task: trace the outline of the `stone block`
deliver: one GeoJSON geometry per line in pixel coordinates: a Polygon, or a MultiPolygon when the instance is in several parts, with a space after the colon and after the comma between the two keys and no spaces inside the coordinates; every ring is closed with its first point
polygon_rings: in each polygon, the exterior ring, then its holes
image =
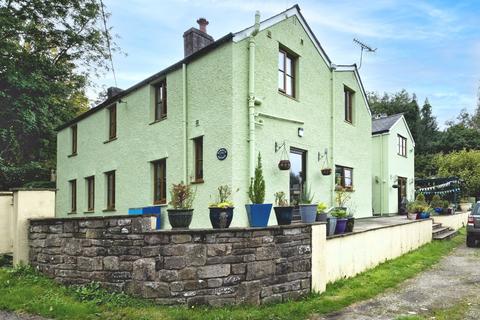
{"type": "Polygon", "coordinates": [[[63,231],[63,224],[53,224],[48,226],[48,232],[51,233],[56,233],[54,234],[62,233],[63,231]]]}
{"type": "Polygon", "coordinates": [[[77,257],[77,265],[79,270],[87,271],[91,271],[102,270],[103,268],[103,261],[102,257],[94,257],[90,258],[86,257],[79,256],[81,257],[77,257]]]}
{"type": "Polygon", "coordinates": [[[150,246],[146,247],[142,247],[141,250],[141,256],[146,257],[152,257],[156,256],[160,254],[160,247],[158,246],[150,246]]]}
{"type": "Polygon", "coordinates": [[[120,268],[119,258],[116,256],[108,256],[103,258],[103,263],[105,271],[106,270],[112,271],[113,270],[119,270],[120,268]]]}
{"type": "Polygon", "coordinates": [[[69,239],[66,243],[63,251],[64,251],[65,254],[75,256],[73,255],[77,255],[81,253],[82,249],[81,245],[80,240],[76,239],[69,239]]]}
{"type": "Polygon", "coordinates": [[[200,266],[205,265],[207,258],[206,248],[205,245],[199,244],[195,244],[191,245],[185,245],[186,247],[185,257],[186,265],[189,266],[200,266]]]}
{"type": "Polygon", "coordinates": [[[85,222],[84,227],[89,228],[94,228],[92,229],[99,228],[103,228],[105,225],[103,220],[98,219],[96,220],[89,220],[85,222]]]}
{"type": "Polygon", "coordinates": [[[169,297],[170,295],[170,287],[168,283],[157,282],[153,282],[147,281],[142,284],[142,296],[146,298],[162,298],[169,297]]]}
{"type": "Polygon", "coordinates": [[[170,290],[174,292],[179,292],[184,290],[184,286],[183,282],[177,281],[170,283],[170,290]]]}
{"type": "Polygon", "coordinates": [[[209,257],[218,256],[222,256],[229,255],[232,251],[232,246],[229,244],[208,244],[207,247],[207,254],[209,257]]]}
{"type": "Polygon", "coordinates": [[[192,238],[191,235],[187,234],[177,234],[171,236],[171,242],[178,244],[187,243],[187,242],[191,242],[192,238]]]}
{"type": "Polygon", "coordinates": [[[220,278],[212,278],[207,280],[207,286],[210,288],[214,288],[219,287],[223,284],[223,280],[220,278]]]}
{"type": "Polygon", "coordinates": [[[253,280],[266,278],[270,276],[274,275],[276,268],[275,270],[275,265],[274,261],[270,261],[266,260],[268,261],[259,261],[251,262],[247,264],[247,269],[246,280],[253,280]]]}
{"type": "Polygon", "coordinates": [[[150,281],[155,280],[155,259],[151,258],[142,258],[144,259],[139,259],[133,262],[133,279],[136,280],[145,281],[150,281]]]}
{"type": "Polygon", "coordinates": [[[191,280],[183,281],[184,289],[186,291],[194,291],[202,289],[207,288],[208,284],[206,280],[199,279],[197,280],[191,280]]]}
{"type": "Polygon", "coordinates": [[[237,264],[232,264],[231,267],[231,273],[234,274],[244,274],[246,271],[246,263],[241,263],[237,264]]]}
{"type": "Polygon", "coordinates": [[[181,280],[189,280],[196,279],[197,277],[197,268],[192,267],[188,267],[178,271],[178,278],[181,280]]]}
{"type": "Polygon", "coordinates": [[[224,264],[220,265],[215,265],[203,266],[198,268],[198,274],[199,278],[211,278],[224,277],[229,275],[230,273],[230,265],[228,264],[224,264]]]}
{"type": "Polygon", "coordinates": [[[165,257],[164,260],[164,268],[167,269],[181,269],[185,267],[186,265],[186,257],[182,256],[173,256],[169,257],[165,257]]]}
{"type": "Polygon", "coordinates": [[[238,301],[239,303],[254,304],[259,304],[260,302],[260,293],[262,286],[259,280],[255,280],[257,281],[249,281],[243,282],[239,284],[237,293],[238,301]]]}
{"type": "Polygon", "coordinates": [[[242,278],[241,276],[237,275],[231,275],[227,277],[223,280],[224,285],[228,286],[235,285],[241,282],[242,278]]]}
{"type": "Polygon", "coordinates": [[[178,280],[179,278],[182,279],[179,276],[179,271],[175,270],[161,270],[158,272],[158,276],[160,280],[160,281],[169,282],[178,280]]]}
{"type": "Polygon", "coordinates": [[[171,241],[170,240],[169,235],[163,234],[152,234],[150,235],[146,235],[144,239],[145,243],[149,244],[148,245],[167,244],[171,241]]]}
{"type": "Polygon", "coordinates": [[[257,248],[256,255],[256,260],[270,260],[275,259],[280,257],[280,254],[278,248],[274,245],[264,245],[264,246],[257,248]]]}

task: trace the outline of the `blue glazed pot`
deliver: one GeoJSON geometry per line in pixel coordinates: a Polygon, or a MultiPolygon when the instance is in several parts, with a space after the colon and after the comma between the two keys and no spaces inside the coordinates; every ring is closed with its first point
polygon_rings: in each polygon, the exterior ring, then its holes
{"type": "Polygon", "coordinates": [[[253,227],[264,227],[268,226],[269,217],[271,212],[272,204],[246,204],[245,206],[250,226],[253,227]]]}
{"type": "Polygon", "coordinates": [[[327,236],[330,236],[335,234],[336,225],[337,221],[337,218],[335,217],[327,217],[327,236]]]}
{"type": "Polygon", "coordinates": [[[314,223],[316,220],[317,212],[317,205],[315,204],[308,204],[302,205],[302,203],[299,207],[300,210],[301,220],[304,223],[314,223]]]}
{"type": "Polygon", "coordinates": [[[213,228],[216,229],[225,228],[229,228],[230,225],[232,221],[234,208],[232,207],[225,208],[211,207],[210,210],[210,220],[213,228]]]}

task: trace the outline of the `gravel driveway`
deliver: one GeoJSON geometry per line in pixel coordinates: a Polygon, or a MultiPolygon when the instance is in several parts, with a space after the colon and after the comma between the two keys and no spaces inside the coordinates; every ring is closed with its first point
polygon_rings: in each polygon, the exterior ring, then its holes
{"type": "Polygon", "coordinates": [[[32,315],[22,314],[18,314],[11,312],[4,311],[0,310],[0,320],[48,320],[45,318],[41,317],[32,315]]]}
{"type": "Polygon", "coordinates": [[[309,319],[321,320],[374,320],[395,319],[400,316],[417,315],[428,315],[434,310],[450,308],[461,303],[469,302],[468,311],[464,318],[473,320],[480,319],[480,302],[478,298],[480,294],[480,248],[468,248],[462,245],[440,261],[437,265],[413,278],[406,281],[396,288],[388,291],[372,299],[357,303],[339,312],[325,316],[313,316],[309,319]]]}

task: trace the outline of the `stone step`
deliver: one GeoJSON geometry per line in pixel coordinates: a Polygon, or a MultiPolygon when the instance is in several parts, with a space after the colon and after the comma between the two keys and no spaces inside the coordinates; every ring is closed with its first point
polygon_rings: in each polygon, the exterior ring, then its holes
{"type": "Polygon", "coordinates": [[[432,238],[435,240],[446,240],[451,238],[455,236],[458,232],[455,230],[451,230],[450,228],[450,230],[443,232],[439,234],[437,234],[432,238]]]}
{"type": "Polygon", "coordinates": [[[439,228],[433,229],[432,231],[432,235],[434,235],[434,236],[450,230],[450,228],[446,227],[441,227],[439,228]]]}
{"type": "Polygon", "coordinates": [[[442,227],[442,224],[440,223],[433,223],[432,225],[432,229],[434,229],[434,230],[442,227]]]}

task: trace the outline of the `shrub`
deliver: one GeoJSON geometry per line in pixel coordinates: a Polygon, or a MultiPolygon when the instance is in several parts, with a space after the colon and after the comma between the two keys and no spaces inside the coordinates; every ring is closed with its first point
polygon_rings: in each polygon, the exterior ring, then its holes
{"type": "Polygon", "coordinates": [[[254,204],[263,204],[265,199],[265,181],[263,176],[263,172],[260,152],[258,155],[257,165],[255,169],[255,173],[254,178],[251,178],[251,182],[249,188],[248,194],[250,201],[254,204]]]}
{"type": "Polygon", "coordinates": [[[281,191],[274,193],[275,198],[275,202],[276,206],[285,207],[289,206],[289,203],[287,199],[286,200],[286,196],[285,192],[281,191]]]}
{"type": "Polygon", "coordinates": [[[193,201],[195,197],[195,192],[189,184],[185,184],[182,182],[178,184],[172,184],[171,191],[170,189],[171,201],[168,203],[175,209],[191,209],[192,207],[193,201]]]}

